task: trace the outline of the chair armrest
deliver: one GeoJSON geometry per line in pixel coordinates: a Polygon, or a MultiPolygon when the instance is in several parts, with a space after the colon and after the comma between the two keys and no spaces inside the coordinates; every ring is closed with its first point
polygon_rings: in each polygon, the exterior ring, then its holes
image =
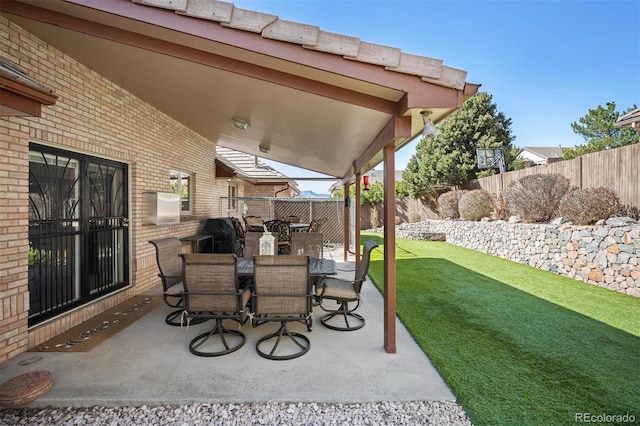
{"type": "Polygon", "coordinates": [[[164,275],[160,273],[159,272],[158,277],[163,278],[182,278],[182,276],[180,275],[178,276],[164,275]]]}

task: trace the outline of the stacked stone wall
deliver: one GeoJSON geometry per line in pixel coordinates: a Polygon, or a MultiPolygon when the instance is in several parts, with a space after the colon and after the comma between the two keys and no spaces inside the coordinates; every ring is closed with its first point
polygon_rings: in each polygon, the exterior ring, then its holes
{"type": "Polygon", "coordinates": [[[403,224],[396,227],[396,238],[417,239],[432,239],[443,234],[449,243],[507,259],[571,278],[635,296],[640,298],[640,224],[616,223],[609,225],[589,226],[513,223],[502,221],[477,222],[448,220],[431,220],[415,223],[403,224]]]}

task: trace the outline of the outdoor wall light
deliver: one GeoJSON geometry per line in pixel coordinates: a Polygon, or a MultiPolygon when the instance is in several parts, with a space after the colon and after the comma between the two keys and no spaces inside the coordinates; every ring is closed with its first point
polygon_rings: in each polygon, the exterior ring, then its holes
{"type": "Polygon", "coordinates": [[[369,176],[365,176],[367,175],[363,176],[363,186],[364,186],[363,190],[367,191],[370,189],[368,188],[369,182],[369,176]]]}
{"type": "Polygon", "coordinates": [[[270,147],[261,145],[259,145],[259,150],[264,153],[269,153],[270,151],[270,147]]]}
{"type": "Polygon", "coordinates": [[[241,130],[245,130],[249,129],[250,125],[249,123],[241,119],[236,118],[232,118],[233,126],[241,130]]]}
{"type": "Polygon", "coordinates": [[[440,130],[435,126],[429,117],[432,111],[422,111],[421,114],[423,118],[424,126],[422,134],[424,136],[431,136],[436,137],[440,134],[440,130]]]}

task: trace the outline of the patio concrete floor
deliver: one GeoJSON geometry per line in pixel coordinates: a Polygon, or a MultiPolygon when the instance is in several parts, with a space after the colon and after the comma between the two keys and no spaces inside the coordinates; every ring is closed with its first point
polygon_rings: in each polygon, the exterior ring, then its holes
{"type": "MultiPolygon", "coordinates": [[[[338,332],[323,327],[318,320],[323,311],[316,309],[312,333],[300,324],[292,324],[291,329],[307,334],[312,344],[308,353],[299,358],[286,361],[272,361],[260,357],[255,350],[256,341],[276,327],[268,324],[254,328],[248,323],[241,327],[247,338],[244,347],[234,353],[220,357],[206,358],[192,355],[187,347],[191,339],[210,328],[214,322],[209,321],[189,328],[172,327],[164,324],[164,317],[171,309],[164,304],[87,353],[26,352],[0,365],[0,382],[30,371],[47,370],[53,375],[53,388],[46,394],[27,406],[32,407],[78,407],[105,406],[178,405],[194,403],[242,403],[275,401],[284,402],[350,403],[384,401],[454,401],[455,397],[401,323],[397,320],[397,354],[387,354],[383,346],[383,298],[368,279],[363,288],[363,304],[358,310],[367,320],[365,327],[354,332],[338,332]]],[[[324,255],[336,258],[340,276],[353,277],[354,262],[343,263],[341,251],[329,251],[324,255]]],[[[160,294],[160,286],[151,293],[160,294]]]]}

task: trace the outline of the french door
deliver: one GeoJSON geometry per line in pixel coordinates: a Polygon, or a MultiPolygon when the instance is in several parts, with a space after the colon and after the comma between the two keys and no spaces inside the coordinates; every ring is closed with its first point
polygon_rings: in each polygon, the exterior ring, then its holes
{"type": "Polygon", "coordinates": [[[29,202],[30,206],[29,227],[29,288],[30,296],[29,325],[33,325],[128,285],[128,210],[127,165],[99,158],[56,149],[31,143],[29,154],[29,202]]]}

